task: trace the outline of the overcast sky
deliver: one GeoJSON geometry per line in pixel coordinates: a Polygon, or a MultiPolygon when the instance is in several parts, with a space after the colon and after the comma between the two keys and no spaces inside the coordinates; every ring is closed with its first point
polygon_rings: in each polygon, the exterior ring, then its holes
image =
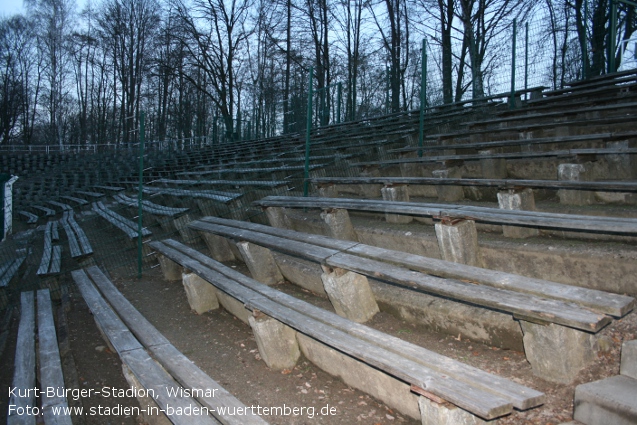
{"type": "Polygon", "coordinates": [[[8,17],[18,13],[24,13],[23,4],[23,0],[0,0],[0,17],[8,17]]]}

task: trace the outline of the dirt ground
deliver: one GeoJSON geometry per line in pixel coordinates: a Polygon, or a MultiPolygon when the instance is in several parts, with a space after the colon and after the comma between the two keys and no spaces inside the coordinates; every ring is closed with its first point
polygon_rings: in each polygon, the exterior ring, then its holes
{"type": "MultiPolygon", "coordinates": [[[[420,424],[416,420],[406,417],[362,392],[349,387],[340,380],[327,374],[302,357],[294,369],[278,372],[268,369],[260,358],[255,340],[249,327],[222,309],[198,315],[190,310],[183,287],[180,282],[169,282],[162,278],[159,266],[146,271],[141,279],[137,279],[129,267],[109,268],[99,260],[111,247],[106,247],[104,252],[96,252],[95,261],[139,311],[185,355],[246,405],[308,407],[314,407],[316,412],[326,406],[335,408],[335,416],[264,416],[269,423],[283,425],[320,423],[329,424],[420,424]]],[[[615,321],[600,333],[603,350],[594,364],[582,372],[572,385],[556,385],[534,377],[523,353],[502,350],[431,332],[382,312],[367,323],[372,327],[447,356],[546,393],[546,402],[543,406],[524,412],[516,412],[498,421],[499,425],[556,425],[572,419],[574,389],[576,385],[617,374],[621,342],[637,338],[637,313],[633,312],[621,320],[615,321]]],[[[109,349],[95,326],[90,311],[66,272],[60,278],[60,284],[69,288],[70,309],[66,314],[68,325],[68,337],[80,387],[86,389],[103,387],[128,388],[118,356],[109,349]]],[[[1,357],[0,386],[8,389],[12,378],[18,318],[14,313],[7,345],[1,357]]],[[[143,418],[123,415],[83,416],[81,424],[134,424],[143,422],[143,418]]],[[[332,309],[328,300],[316,296],[291,284],[281,284],[278,289],[326,309],[332,309]]],[[[114,408],[118,405],[137,406],[137,399],[124,397],[116,399],[85,398],[81,400],[85,409],[92,407],[114,408]]],[[[6,417],[8,398],[0,396],[0,423],[6,417]]],[[[246,273],[242,264],[231,264],[239,270],[246,273]]]]}

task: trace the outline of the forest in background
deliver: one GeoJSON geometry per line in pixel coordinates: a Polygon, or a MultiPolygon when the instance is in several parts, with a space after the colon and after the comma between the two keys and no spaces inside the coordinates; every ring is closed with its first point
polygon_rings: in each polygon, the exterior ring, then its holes
{"type": "Polygon", "coordinates": [[[314,67],[313,89],[327,106],[315,125],[356,120],[420,107],[422,40],[427,39],[427,105],[436,105],[505,91],[511,83],[513,21],[517,22],[516,75],[526,84],[560,88],[568,81],[607,73],[610,54],[620,62],[622,42],[631,36],[637,23],[633,2],[618,3],[616,40],[619,47],[610,52],[610,0],[139,0],[90,0],[79,12],[74,0],[26,0],[26,14],[0,19],[0,145],[92,146],[137,144],[141,110],[145,113],[146,139],[158,141],[208,137],[232,142],[249,132],[250,137],[266,137],[305,129],[309,68],[314,67]]]}

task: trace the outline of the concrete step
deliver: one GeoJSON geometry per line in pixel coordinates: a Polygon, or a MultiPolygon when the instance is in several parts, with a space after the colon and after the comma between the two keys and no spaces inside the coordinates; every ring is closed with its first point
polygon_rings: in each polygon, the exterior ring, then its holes
{"type": "Polygon", "coordinates": [[[580,385],[575,389],[575,400],[574,419],[586,425],[632,425],[637,424],[637,380],[623,375],[618,375],[598,381],[580,385]]]}
{"type": "Polygon", "coordinates": [[[630,341],[626,341],[623,343],[621,355],[621,361],[620,374],[637,380],[637,340],[630,341]]]}

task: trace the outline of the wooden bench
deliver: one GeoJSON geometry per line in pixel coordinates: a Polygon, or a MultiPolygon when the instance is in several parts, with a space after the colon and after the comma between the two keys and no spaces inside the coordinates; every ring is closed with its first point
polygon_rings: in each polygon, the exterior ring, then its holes
{"type": "Polygon", "coordinates": [[[58,239],[55,237],[57,234],[57,222],[49,221],[46,225],[43,238],[44,239],[43,248],[43,252],[39,268],[36,273],[39,276],[47,276],[59,274],[61,269],[61,263],[62,245],[53,245],[53,241],[58,239]]]}
{"type": "Polygon", "coordinates": [[[93,254],[93,250],[86,234],[75,220],[73,211],[65,211],[60,222],[66,233],[71,253],[72,258],[81,258],[93,254]]]}
{"type": "Polygon", "coordinates": [[[612,192],[637,192],[637,182],[631,181],[587,181],[553,180],[511,179],[481,179],[459,178],[413,177],[323,177],[321,178],[311,178],[310,182],[320,187],[332,185],[343,185],[378,184],[387,186],[400,185],[432,185],[477,186],[494,187],[500,189],[536,188],[549,189],[558,189],[581,190],[612,192]]]}
{"type": "MultiPolygon", "coordinates": [[[[142,208],[144,212],[155,215],[160,216],[175,217],[183,214],[188,211],[188,208],[177,208],[156,204],[146,200],[142,200],[142,208]]],[[[124,205],[137,208],[138,206],[138,200],[134,198],[121,194],[117,194],[114,198],[116,201],[124,205]]]]}
{"type": "Polygon", "coordinates": [[[102,185],[96,185],[91,187],[93,187],[93,188],[107,191],[116,192],[124,191],[126,189],[123,187],[114,186],[102,185]]]}
{"type": "Polygon", "coordinates": [[[68,201],[74,202],[79,206],[85,206],[89,204],[89,202],[88,201],[84,199],[71,196],[67,196],[65,195],[59,197],[68,201]]]}
{"type": "MultiPolygon", "coordinates": [[[[95,212],[111,224],[125,233],[128,238],[132,240],[138,237],[138,224],[133,221],[126,218],[108,208],[100,201],[93,203],[92,208],[95,212]]],[[[152,235],[151,231],[143,227],[142,232],[142,236],[146,237],[152,235]]]]}
{"type": "Polygon", "coordinates": [[[103,193],[90,191],[77,191],[74,193],[76,193],[87,198],[94,199],[99,199],[104,197],[105,196],[103,193]]]}
{"type": "MultiPolygon", "coordinates": [[[[566,383],[572,381],[580,370],[597,357],[595,345],[587,341],[612,321],[612,317],[622,317],[634,308],[635,300],[630,297],[489,270],[366,245],[355,242],[312,235],[250,223],[207,217],[189,224],[195,230],[217,235],[217,239],[207,241],[213,255],[220,251],[219,236],[240,242],[253,244],[284,255],[272,257],[275,263],[281,262],[287,270],[294,263],[290,257],[319,264],[325,273],[331,270],[343,270],[377,282],[374,292],[389,310],[400,315],[403,308],[410,312],[408,317],[423,316],[422,321],[438,331],[452,333],[460,330],[452,324],[461,320],[470,321],[470,327],[497,334],[513,332],[510,337],[521,336],[519,327],[514,331],[499,326],[508,326],[488,312],[506,313],[524,329],[524,334],[534,334],[536,338],[524,338],[522,343],[529,362],[537,375],[550,381],[566,383]],[[557,356],[555,360],[547,364],[543,356],[557,356]],[[424,297],[423,303],[417,300],[424,297]]],[[[298,270],[285,275],[300,286],[305,287],[311,275],[298,270]]],[[[246,256],[242,254],[250,270],[264,270],[270,266],[263,260],[255,262],[256,255],[246,256]]],[[[323,288],[335,306],[333,291],[322,274],[323,288]]],[[[470,331],[459,331],[471,340],[477,337],[470,331]]],[[[479,342],[489,341],[498,337],[490,337],[479,342]]],[[[338,276],[346,272],[334,272],[338,276]]]]}
{"type": "MultiPolygon", "coordinates": [[[[429,395],[440,401],[447,401],[481,418],[491,419],[511,413],[513,407],[523,410],[542,404],[543,395],[536,391],[437,354],[321,309],[271,288],[243,275],[176,241],[153,242],[151,246],[162,255],[188,269],[226,294],[242,303],[249,310],[262,313],[329,347],[336,349],[350,357],[381,371],[405,383],[416,393],[429,395]]],[[[381,390],[372,385],[360,388],[367,380],[357,374],[359,382],[353,385],[382,399],[381,390]]]]}
{"type": "Polygon", "coordinates": [[[435,162],[446,163],[450,162],[457,163],[461,161],[472,161],[488,159],[527,159],[551,157],[568,158],[572,158],[611,155],[632,155],[637,154],[637,148],[591,148],[589,149],[578,149],[558,150],[535,152],[499,153],[456,155],[451,155],[431,156],[416,158],[406,158],[392,159],[380,161],[373,161],[358,163],[353,163],[350,165],[357,166],[384,165],[435,162]]]}
{"type": "Polygon", "coordinates": [[[226,203],[235,200],[242,195],[238,193],[225,192],[210,190],[192,190],[169,188],[160,188],[148,186],[144,186],[143,192],[152,195],[160,195],[176,197],[183,197],[197,199],[203,199],[226,203]]]}
{"type": "Polygon", "coordinates": [[[175,407],[193,407],[206,408],[212,416],[204,415],[193,416],[181,415],[169,415],[169,419],[176,424],[187,424],[266,425],[265,421],[255,414],[239,415],[235,413],[241,410],[247,411],[246,406],[224,389],[178,350],[124,297],[98,267],[93,266],[83,270],[72,271],[72,276],[93,314],[97,324],[121,358],[143,387],[154,390],[155,400],[162,410],[169,404],[175,407]],[[196,393],[193,398],[168,396],[166,388],[178,389],[182,387],[189,389],[206,389],[215,390],[213,396],[196,393]],[[219,412],[225,408],[225,413],[219,412]]]}
{"type": "Polygon", "coordinates": [[[185,186],[201,185],[220,186],[234,186],[238,187],[245,186],[250,186],[272,188],[289,184],[289,182],[284,180],[275,181],[269,180],[189,180],[167,179],[157,179],[153,183],[170,185],[185,186]]]}
{"type": "Polygon", "coordinates": [[[438,218],[467,219],[489,223],[517,226],[526,226],[588,232],[602,232],[612,234],[637,235],[637,219],[600,216],[592,216],[517,210],[506,210],[494,208],[446,204],[436,204],[413,202],[406,202],[337,198],[290,197],[270,196],[252,204],[263,207],[301,208],[335,208],[351,210],[438,218]]]}
{"type": "Polygon", "coordinates": [[[37,223],[38,219],[38,216],[30,212],[22,210],[20,210],[16,212],[26,218],[26,220],[28,224],[32,224],[37,223]]]}
{"type": "Polygon", "coordinates": [[[61,209],[63,211],[68,211],[73,209],[70,205],[56,201],[52,201],[50,200],[46,202],[61,209]]]}
{"type": "Polygon", "coordinates": [[[7,421],[8,425],[27,424],[36,424],[36,416],[43,415],[45,423],[52,423],[64,425],[71,424],[71,416],[69,415],[67,398],[59,392],[52,396],[44,389],[51,388],[61,389],[65,387],[49,290],[45,289],[37,291],[37,322],[39,378],[39,387],[36,387],[36,318],[33,292],[21,292],[21,314],[16,347],[14,376],[12,386],[18,390],[10,397],[7,421]],[[41,404],[38,408],[37,398],[41,398],[41,404]],[[42,393],[36,394],[35,388],[39,388],[42,393]]]}
{"type": "Polygon", "coordinates": [[[423,151],[424,152],[438,150],[448,150],[467,149],[484,150],[492,148],[496,148],[516,146],[526,146],[546,144],[560,144],[586,142],[595,141],[593,142],[616,140],[623,140],[637,136],[637,132],[607,132],[593,134],[557,137],[552,137],[525,139],[515,139],[489,142],[459,143],[432,145],[426,145],[421,147],[413,146],[390,150],[388,153],[403,153],[423,151]]]}
{"type": "Polygon", "coordinates": [[[40,205],[32,205],[32,208],[41,211],[46,215],[44,216],[54,216],[56,215],[56,211],[50,208],[45,207],[40,205]]]}
{"type": "Polygon", "coordinates": [[[10,283],[14,276],[16,276],[22,264],[27,256],[25,249],[15,251],[17,255],[13,258],[11,258],[0,265],[0,288],[8,287],[10,283]]]}

